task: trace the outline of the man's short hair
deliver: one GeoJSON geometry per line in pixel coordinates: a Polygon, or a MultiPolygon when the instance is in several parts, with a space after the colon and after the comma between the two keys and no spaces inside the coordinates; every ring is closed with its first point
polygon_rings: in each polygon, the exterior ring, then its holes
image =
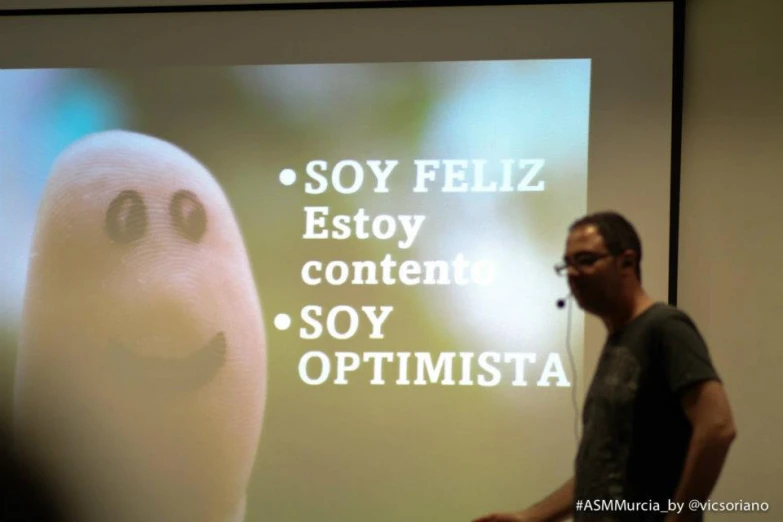
{"type": "Polygon", "coordinates": [[[586,226],[594,225],[599,231],[609,252],[613,255],[617,255],[627,250],[632,250],[636,252],[635,272],[640,283],[642,279],[641,272],[642,246],[640,239],[633,225],[622,215],[613,211],[603,211],[586,215],[571,224],[569,231],[586,226]]]}

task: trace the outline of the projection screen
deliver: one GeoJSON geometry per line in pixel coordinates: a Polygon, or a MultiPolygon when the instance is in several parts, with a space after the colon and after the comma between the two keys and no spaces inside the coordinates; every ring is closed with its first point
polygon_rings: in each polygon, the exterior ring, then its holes
{"type": "Polygon", "coordinates": [[[0,349],[2,414],[21,445],[43,467],[78,520],[297,521],[468,520],[488,511],[517,509],[536,501],[572,476],[581,402],[603,339],[603,327],[569,300],[561,310],[554,303],[568,294],[567,282],[551,269],[562,257],[568,224],[588,212],[613,208],[637,225],[644,244],[643,283],[652,297],[666,302],[670,285],[679,155],[677,6],[672,2],[523,5],[439,6],[367,3],[309,5],[85,10],[52,13],[3,12],[0,23],[0,349]]]}

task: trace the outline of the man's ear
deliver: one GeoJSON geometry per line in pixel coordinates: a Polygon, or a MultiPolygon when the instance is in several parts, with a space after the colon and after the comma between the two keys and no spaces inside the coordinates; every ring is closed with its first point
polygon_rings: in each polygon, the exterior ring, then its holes
{"type": "Polygon", "coordinates": [[[632,250],[627,250],[622,254],[626,257],[623,258],[621,266],[624,267],[633,267],[635,261],[636,253],[632,250]]]}

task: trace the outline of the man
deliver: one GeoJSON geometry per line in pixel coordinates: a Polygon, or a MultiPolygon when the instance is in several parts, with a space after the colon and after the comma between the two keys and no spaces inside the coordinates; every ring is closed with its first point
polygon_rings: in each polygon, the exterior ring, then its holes
{"type": "Polygon", "coordinates": [[[473,522],[555,522],[573,516],[574,521],[652,521],[681,522],[702,520],[702,513],[689,510],[688,501],[707,499],[717,481],[730,445],[736,433],[728,401],[703,339],[688,316],[671,306],[653,301],[641,287],[641,243],[633,226],[622,216],[611,211],[587,215],[570,226],[563,263],[555,268],[559,274],[566,272],[572,295],[583,310],[600,318],[606,326],[607,336],[586,400],[583,415],[583,434],[576,458],[574,477],[542,501],[520,512],[490,514],[473,522]],[[600,500],[626,501],[626,507],[638,502],[636,510],[600,510],[600,500]],[[670,501],[679,503],[684,508],[665,513],[670,501]],[[590,508],[574,509],[577,501],[590,501],[590,508]],[[657,502],[661,512],[652,512],[657,502]]]}

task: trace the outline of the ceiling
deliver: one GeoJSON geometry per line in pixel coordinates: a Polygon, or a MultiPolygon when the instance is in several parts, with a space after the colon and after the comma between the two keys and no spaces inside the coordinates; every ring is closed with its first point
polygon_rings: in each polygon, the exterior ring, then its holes
{"type": "MultiPolygon", "coordinates": [[[[334,0],[271,0],[266,1],[252,0],[0,0],[0,10],[37,9],[88,8],[105,7],[135,7],[154,6],[158,7],[173,6],[216,5],[259,4],[322,3],[334,3],[334,0]]],[[[369,0],[341,0],[350,2],[365,1],[369,0]]]]}

